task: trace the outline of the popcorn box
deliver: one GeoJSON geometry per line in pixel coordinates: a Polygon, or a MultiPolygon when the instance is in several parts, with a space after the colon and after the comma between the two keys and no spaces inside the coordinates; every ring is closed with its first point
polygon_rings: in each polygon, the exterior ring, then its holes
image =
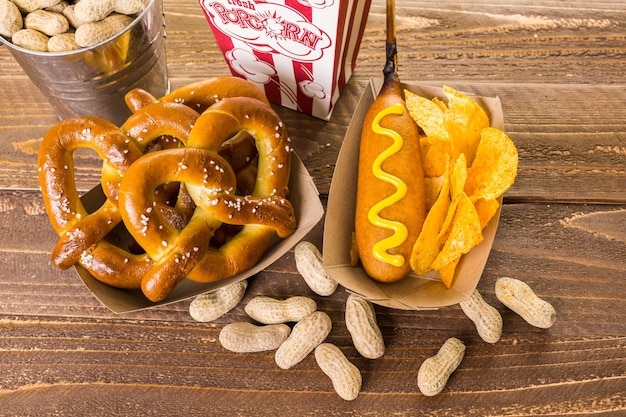
{"type": "MultiPolygon", "coordinates": [[[[211,283],[201,283],[183,279],[166,299],[155,303],[146,298],[140,290],[127,290],[112,287],[97,280],[86,269],[79,265],[75,265],[75,270],[83,282],[96,298],[105,306],[115,313],[120,313],[143,310],[193,297],[251,277],[269,266],[280,258],[305,236],[320,221],[324,214],[324,210],[316,187],[311,176],[295,152],[292,156],[292,163],[289,187],[289,199],[293,206],[297,220],[297,227],[293,234],[283,240],[275,237],[258,263],[248,270],[229,278],[211,283]]],[[[106,198],[101,187],[97,186],[80,198],[88,212],[96,210],[106,198]]],[[[107,240],[121,247],[128,247],[133,239],[121,223],[107,236],[107,240]]]]}
{"type": "MultiPolygon", "coordinates": [[[[361,266],[352,266],[350,256],[354,226],[359,148],[361,132],[365,115],[378,94],[382,85],[382,79],[373,79],[365,90],[355,110],[340,151],[331,183],[326,211],[323,246],[323,262],[326,273],[349,291],[360,295],[372,302],[386,307],[407,310],[422,310],[435,309],[456,304],[469,298],[479,281],[487,261],[496,234],[500,213],[500,207],[483,231],[484,240],[460,259],[452,286],[448,289],[444,286],[436,270],[420,276],[413,273],[401,280],[393,283],[381,283],[370,278],[361,266]]],[[[504,123],[501,105],[499,98],[480,97],[467,94],[486,111],[492,127],[504,130],[504,123]]],[[[443,89],[426,85],[404,83],[403,88],[427,98],[437,97],[446,100],[443,89]]]]}
{"type": "Polygon", "coordinates": [[[372,0],[198,0],[232,74],[247,79],[262,88],[270,101],[288,108],[326,120],[330,118],[333,107],[353,71],[372,0]]]}

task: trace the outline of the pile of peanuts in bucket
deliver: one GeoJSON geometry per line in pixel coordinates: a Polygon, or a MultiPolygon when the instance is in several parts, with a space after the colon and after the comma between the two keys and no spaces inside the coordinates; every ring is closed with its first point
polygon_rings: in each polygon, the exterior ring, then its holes
{"type": "Polygon", "coordinates": [[[73,1],[51,0],[0,0],[0,35],[11,41],[14,45],[26,49],[39,52],[64,52],[93,46],[110,38],[121,32],[133,22],[134,18],[146,8],[150,0],[79,0],[73,1]]]}
{"type": "MultiPolygon", "coordinates": [[[[243,309],[254,322],[234,322],[226,325],[220,330],[219,339],[222,346],[229,351],[243,353],[275,350],[275,362],[281,369],[288,369],[296,365],[312,353],[320,369],[328,376],[335,391],[343,399],[349,401],[357,399],[362,387],[362,377],[359,369],[349,361],[341,349],[333,344],[324,341],[333,327],[329,315],[317,309],[317,303],[312,298],[295,295],[283,300],[265,296],[254,296],[243,309]]],[[[357,352],[365,358],[376,359],[384,355],[385,347],[382,333],[377,323],[374,304],[355,293],[347,296],[345,311],[345,323],[357,352]]],[[[495,295],[501,303],[519,315],[532,326],[547,329],[555,323],[556,313],[552,305],[539,297],[525,282],[513,278],[504,277],[496,279],[495,295]]],[[[460,339],[453,337],[446,340],[435,355],[424,360],[417,372],[417,386],[424,396],[434,396],[442,392],[450,376],[460,365],[465,354],[466,347],[460,339]]],[[[245,280],[196,297],[190,304],[189,311],[193,319],[202,322],[210,322],[223,316],[243,301],[247,285],[245,280]]],[[[294,247],[296,268],[312,291],[321,296],[328,296],[334,293],[337,284],[325,274],[320,251],[311,242],[301,241],[294,247]]],[[[470,297],[459,304],[463,312],[474,324],[479,335],[485,342],[493,344],[499,341],[503,326],[503,320],[497,309],[487,303],[475,289],[470,297]]]]}

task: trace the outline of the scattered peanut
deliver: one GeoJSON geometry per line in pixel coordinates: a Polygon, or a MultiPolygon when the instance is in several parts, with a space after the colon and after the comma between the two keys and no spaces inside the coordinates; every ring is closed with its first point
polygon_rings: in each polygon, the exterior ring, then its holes
{"type": "Polygon", "coordinates": [[[90,22],[101,21],[114,12],[126,15],[130,15],[138,13],[145,9],[149,1],[150,0],[81,0],[76,4],[75,9],[76,16],[81,20],[85,22],[90,22]]]}
{"type": "Polygon", "coordinates": [[[522,281],[513,278],[503,277],[497,280],[495,286],[495,293],[497,298],[507,307],[522,317],[527,322],[533,326],[546,329],[551,327],[554,323],[556,319],[556,312],[553,306],[546,301],[538,297],[529,285],[522,281]]]}
{"type": "Polygon", "coordinates": [[[67,32],[69,29],[69,22],[62,14],[41,10],[36,10],[26,15],[24,19],[24,26],[29,29],[37,30],[49,36],[55,36],[67,32]]]}
{"type": "Polygon", "coordinates": [[[23,27],[23,20],[19,10],[15,4],[8,0],[0,0],[0,35],[10,39],[13,35],[23,27]]]}
{"type": "Polygon", "coordinates": [[[134,20],[130,16],[118,14],[113,14],[100,21],[86,23],[76,28],[76,42],[83,47],[88,47],[93,46],[110,38],[123,31],[134,20]]]}
{"type": "Polygon", "coordinates": [[[48,52],[47,46],[49,38],[41,32],[31,29],[21,29],[13,34],[12,39],[13,44],[17,46],[22,48],[40,52],[48,52]]]}
{"type": "Polygon", "coordinates": [[[382,334],[377,323],[375,310],[372,303],[362,297],[355,294],[351,294],[347,297],[345,315],[346,326],[352,338],[353,343],[358,352],[365,358],[374,359],[384,356],[385,346],[382,334]]]}
{"type": "Polygon", "coordinates": [[[74,33],[68,33],[70,32],[52,36],[48,41],[48,52],[64,52],[73,50],[80,49],[80,45],[77,44],[75,40],[74,33]]]}
{"type": "Polygon", "coordinates": [[[243,280],[238,282],[222,287],[214,291],[197,296],[190,304],[189,311],[191,316],[196,320],[202,322],[210,322],[222,316],[232,309],[243,299],[247,286],[247,280],[243,280]]]}
{"type": "Polygon", "coordinates": [[[466,300],[459,303],[462,310],[468,318],[472,320],[475,325],[479,335],[486,343],[495,343],[500,339],[503,328],[503,323],[502,318],[497,309],[485,302],[478,291],[474,290],[471,296],[466,300]]]}
{"type": "Polygon", "coordinates": [[[60,0],[11,0],[18,8],[21,12],[25,13],[29,13],[37,10],[42,9],[53,6],[60,2],[60,0]]]}
{"type": "Polygon", "coordinates": [[[223,327],[219,335],[219,341],[225,349],[235,352],[242,353],[267,351],[277,349],[287,338],[291,331],[290,327],[284,324],[275,324],[258,326],[247,322],[234,322],[223,327]]]}
{"type": "Polygon", "coordinates": [[[287,339],[277,350],[275,354],[275,360],[278,366],[283,369],[288,369],[300,362],[320,344],[323,342],[330,332],[332,327],[332,323],[330,317],[325,313],[321,311],[316,311],[305,317],[294,326],[291,333],[287,339]]]}
{"type": "Polygon", "coordinates": [[[318,364],[321,369],[330,379],[337,394],[345,400],[350,401],[356,399],[362,387],[362,377],[358,368],[348,360],[341,350],[336,346],[330,343],[321,343],[315,350],[315,357],[318,364]]]}
{"type": "Polygon", "coordinates": [[[323,296],[328,296],[334,293],[338,285],[336,281],[325,274],[321,255],[316,246],[309,242],[301,241],[294,247],[296,266],[297,269],[302,276],[309,287],[317,294],[323,296]]]}
{"type": "Polygon", "coordinates": [[[302,296],[294,296],[284,300],[280,300],[266,296],[256,296],[248,302],[244,309],[247,314],[253,319],[264,324],[271,324],[291,322],[297,322],[317,310],[317,304],[313,299],[302,296]]]}
{"type": "Polygon", "coordinates": [[[458,339],[453,337],[448,339],[441,347],[436,355],[425,360],[419,368],[417,380],[418,386],[421,392],[427,396],[433,396],[439,394],[445,386],[450,376],[457,368],[460,364],[464,356],[465,350],[465,345],[458,339]]]}

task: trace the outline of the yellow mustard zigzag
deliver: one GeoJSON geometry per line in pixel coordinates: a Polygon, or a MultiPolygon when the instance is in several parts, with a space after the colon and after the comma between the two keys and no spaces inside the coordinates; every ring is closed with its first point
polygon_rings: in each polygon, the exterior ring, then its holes
{"type": "Polygon", "coordinates": [[[371,126],[374,133],[387,136],[393,139],[393,143],[378,156],[373,163],[372,170],[375,177],[383,181],[390,183],[396,187],[396,192],[374,205],[368,212],[368,219],[373,225],[394,231],[392,235],[376,243],[372,249],[372,254],[378,260],[399,267],[405,263],[405,258],[399,254],[389,254],[389,250],[402,244],[408,238],[408,231],[405,225],[399,222],[386,219],[380,217],[380,213],[383,209],[392,205],[401,200],[407,193],[407,187],[406,183],[397,177],[382,170],[382,164],[385,160],[399,151],[403,144],[403,138],[395,131],[381,126],[380,121],[385,117],[391,114],[401,115],[405,110],[403,104],[399,103],[395,105],[384,109],[375,116],[371,126]]]}

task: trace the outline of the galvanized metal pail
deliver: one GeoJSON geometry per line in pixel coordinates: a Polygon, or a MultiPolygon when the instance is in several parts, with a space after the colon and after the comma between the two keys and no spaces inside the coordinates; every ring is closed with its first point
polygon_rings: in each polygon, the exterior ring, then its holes
{"type": "Polygon", "coordinates": [[[0,36],[0,41],[9,47],[11,53],[25,72],[54,108],[60,119],[75,116],[98,116],[119,125],[123,123],[131,113],[124,101],[125,94],[133,88],[138,87],[145,89],[157,98],[169,92],[167,73],[165,39],[165,24],[162,0],[151,0],[145,10],[125,30],[114,37],[92,47],[66,52],[37,52],[18,47],[0,36]]]}

